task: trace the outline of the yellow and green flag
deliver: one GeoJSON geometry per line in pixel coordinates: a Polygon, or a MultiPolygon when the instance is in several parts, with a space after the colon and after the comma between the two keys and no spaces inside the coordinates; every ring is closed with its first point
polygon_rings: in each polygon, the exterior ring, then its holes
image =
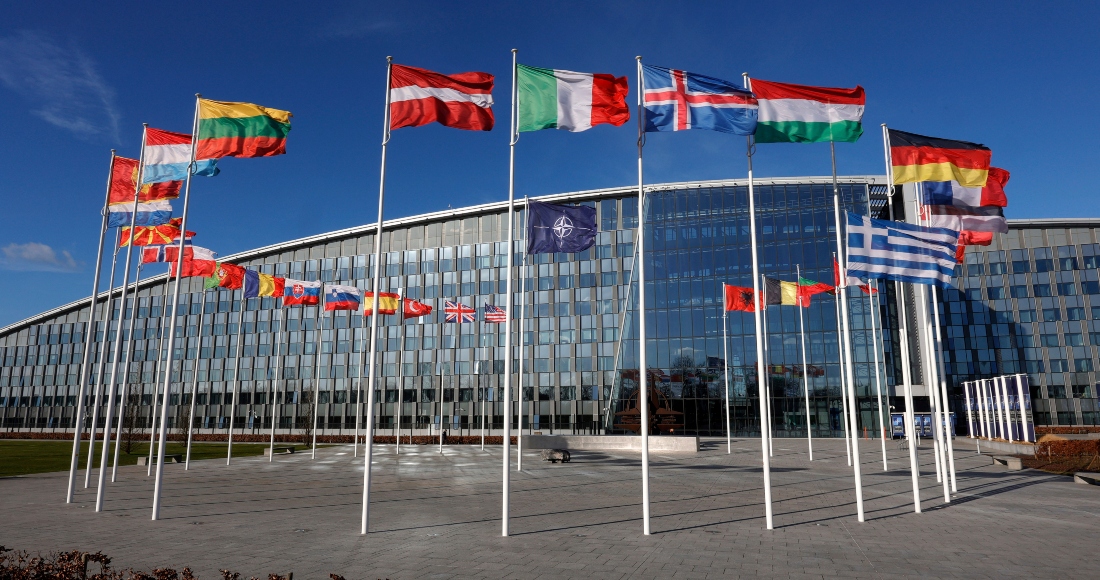
{"type": "Polygon", "coordinates": [[[285,154],[286,139],[291,127],[290,122],[291,112],[268,108],[250,103],[228,102],[199,99],[199,126],[196,159],[206,159],[228,157],[264,157],[285,154]]]}

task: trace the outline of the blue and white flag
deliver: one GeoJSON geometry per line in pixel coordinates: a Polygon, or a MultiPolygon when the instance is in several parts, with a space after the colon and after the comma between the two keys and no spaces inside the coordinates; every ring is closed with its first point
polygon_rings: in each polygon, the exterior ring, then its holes
{"type": "MultiPolygon", "coordinates": [[[[134,225],[141,227],[155,226],[167,224],[171,220],[172,208],[168,200],[158,200],[137,204],[137,216],[134,225]]],[[[135,205],[132,201],[127,203],[108,205],[108,227],[129,227],[132,222],[132,216],[135,205]]]]}
{"type": "Polygon", "coordinates": [[[849,275],[875,279],[881,279],[920,284],[947,286],[953,274],[956,263],[955,255],[958,238],[958,231],[942,228],[923,227],[902,222],[873,219],[847,211],[847,269],[849,275]]]}
{"type": "Polygon", "coordinates": [[[597,231],[596,212],[595,207],[553,204],[531,201],[528,204],[528,254],[551,253],[557,252],[570,253],[584,251],[594,245],[597,231]]]}
{"type": "Polygon", "coordinates": [[[751,135],[755,133],[758,116],[758,101],[750,91],[730,82],[699,74],[647,65],[642,65],[644,87],[643,100],[645,111],[645,132],[677,131],[695,129],[710,130],[740,135],[751,135]]]}

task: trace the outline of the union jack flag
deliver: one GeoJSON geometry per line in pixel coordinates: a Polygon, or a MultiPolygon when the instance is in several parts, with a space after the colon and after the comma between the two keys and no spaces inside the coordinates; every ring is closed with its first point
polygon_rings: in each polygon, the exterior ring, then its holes
{"type": "Polygon", "coordinates": [[[456,303],[449,301],[445,301],[445,322],[457,323],[470,322],[474,322],[476,318],[476,309],[466,306],[460,303],[456,303]]]}
{"type": "Polygon", "coordinates": [[[495,305],[485,304],[484,307],[484,321],[490,323],[503,323],[506,321],[507,315],[505,310],[495,305]]]}
{"type": "Polygon", "coordinates": [[[740,135],[752,135],[755,131],[758,115],[758,104],[754,94],[728,81],[689,72],[647,65],[643,65],[645,120],[645,132],[679,131],[693,129],[711,130],[740,135]]]}

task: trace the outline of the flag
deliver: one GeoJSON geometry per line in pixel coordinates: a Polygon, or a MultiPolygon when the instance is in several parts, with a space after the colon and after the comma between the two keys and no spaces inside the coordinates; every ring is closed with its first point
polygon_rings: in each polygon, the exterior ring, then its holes
{"type": "MultiPolygon", "coordinates": [[[[215,253],[208,249],[195,246],[190,246],[185,248],[181,277],[209,277],[214,275],[218,265],[215,259],[215,253]]],[[[174,277],[177,271],[176,258],[179,254],[179,247],[165,247],[161,254],[168,258],[169,266],[169,276],[174,277]]]]}
{"type": "Polygon", "coordinates": [[[1010,173],[1002,168],[990,167],[988,173],[988,178],[984,187],[964,187],[956,181],[931,181],[923,182],[921,186],[921,197],[923,205],[946,205],[963,207],[990,206],[1006,207],[1008,203],[1004,188],[1010,177],[1010,173]]]}
{"type": "Polygon", "coordinates": [[[574,132],[583,131],[600,124],[620,126],[629,120],[629,108],[626,102],[628,90],[627,78],[604,74],[583,73],[534,67],[518,64],[517,69],[518,107],[518,128],[520,132],[548,129],[558,129],[574,132]]]}
{"type": "Polygon", "coordinates": [[[286,140],[291,127],[290,119],[292,112],[268,108],[250,103],[218,101],[199,99],[199,132],[196,147],[196,159],[230,157],[265,157],[285,154],[286,140]]]}
{"type": "MultiPolygon", "coordinates": [[[[183,218],[172,218],[168,224],[156,226],[139,226],[134,229],[133,238],[135,246],[160,245],[170,244],[179,239],[181,233],[180,227],[183,218]]],[[[120,247],[126,246],[130,243],[131,237],[130,227],[122,227],[120,235],[120,247]]],[[[194,236],[196,232],[186,231],[186,238],[188,239],[194,236]]]]}
{"type": "Polygon", "coordinates": [[[964,230],[959,232],[960,236],[956,253],[956,263],[961,264],[964,260],[965,250],[966,246],[971,245],[987,246],[992,244],[993,232],[979,232],[964,230]]]}
{"type": "Polygon", "coordinates": [[[595,207],[585,206],[577,206],[529,201],[528,206],[529,217],[527,228],[528,245],[527,252],[532,254],[562,252],[569,253],[584,251],[594,245],[597,231],[596,212],[595,207]]]}
{"type": "Polygon", "coordinates": [[[390,88],[390,128],[415,127],[437,122],[448,127],[470,130],[490,131],[494,125],[494,116],[491,108],[493,101],[491,93],[494,85],[494,75],[481,72],[458,73],[450,76],[418,68],[394,64],[391,69],[390,88]]]}
{"type": "MultiPolygon", "coordinates": [[[[851,276],[849,270],[849,273],[844,284],[841,284],[840,279],[840,268],[838,263],[834,256],[834,282],[837,287],[847,287],[852,286],[860,288],[865,294],[869,293],[874,294],[878,289],[869,289],[869,285],[866,285],[860,278],[851,276]]],[[[835,288],[833,288],[831,293],[835,295],[835,288]]]]}
{"type": "Polygon", "coordinates": [[[765,291],[764,293],[766,305],[799,305],[798,294],[798,283],[782,281],[775,278],[765,277],[765,291]]]}
{"type": "Polygon", "coordinates": [[[725,306],[725,311],[735,311],[754,312],[754,289],[747,287],[740,287],[724,284],[725,306]]]}
{"type": "MultiPolygon", "coordinates": [[[[188,166],[191,160],[192,136],[188,134],[171,132],[149,127],[146,131],[144,154],[144,168],[142,179],[145,184],[179,181],[186,179],[188,166]]],[[[194,175],[213,176],[221,172],[216,166],[217,159],[196,155],[194,175]]]]}
{"type": "MultiPolygon", "coordinates": [[[[122,157],[115,157],[109,193],[109,204],[133,203],[138,176],[138,160],[122,157]]],[[[143,185],[138,197],[139,203],[178,198],[181,190],[182,181],[168,181],[159,183],[147,183],[143,185]]]]}
{"type": "Polygon", "coordinates": [[[286,278],[284,281],[283,306],[298,305],[317,305],[320,301],[321,281],[305,281],[286,278]]]}
{"type": "Polygon", "coordinates": [[[835,287],[831,286],[827,284],[799,277],[798,284],[799,300],[802,306],[809,307],[811,301],[811,297],[816,294],[825,293],[835,294],[835,287]]]}
{"type": "Polygon", "coordinates": [[[476,310],[463,304],[449,301],[445,301],[445,322],[459,323],[475,321],[476,310]]]}
{"type": "Polygon", "coordinates": [[[949,229],[957,231],[968,230],[976,232],[1008,233],[1007,221],[1004,216],[1003,209],[997,206],[965,207],[945,205],[922,206],[922,217],[927,218],[929,227],[935,227],[949,229]]]}
{"type": "Polygon", "coordinates": [[[985,187],[991,160],[991,150],[981,144],[931,137],[888,129],[891,162],[894,184],[927,181],[955,181],[966,187],[985,187]]]}
{"type": "Polygon", "coordinates": [[[432,306],[423,303],[413,299],[404,298],[403,301],[403,318],[413,318],[423,316],[430,314],[433,310],[432,306]]]}
{"type": "MultiPolygon", "coordinates": [[[[386,315],[391,315],[397,312],[400,296],[396,293],[379,293],[379,314],[386,315]]],[[[373,292],[364,292],[363,309],[364,315],[369,316],[373,314],[374,302],[373,292]]]]}
{"type": "Polygon", "coordinates": [[[504,323],[507,318],[507,314],[505,310],[497,306],[485,303],[484,306],[484,320],[488,323],[504,323]]]}
{"type": "Polygon", "coordinates": [[[336,285],[326,285],[324,294],[325,298],[324,311],[347,310],[354,311],[359,309],[361,298],[361,293],[358,288],[352,286],[336,285]]]}
{"type": "Polygon", "coordinates": [[[243,284],[244,298],[271,297],[282,297],[284,294],[284,278],[258,272],[251,270],[244,270],[243,284]]]}
{"type": "Polygon", "coordinates": [[[136,205],[132,202],[108,205],[108,227],[121,227],[128,226],[132,223],[137,226],[157,226],[166,224],[171,220],[172,208],[170,202],[166,200],[160,200],[137,204],[136,220],[134,219],[133,210],[136,205]]]}
{"type": "MultiPolygon", "coordinates": [[[[177,245],[152,245],[143,247],[141,257],[142,263],[173,262],[178,261],[179,249],[177,245]]],[[[185,242],[184,253],[184,260],[195,258],[195,247],[188,242],[185,242]]],[[[206,259],[212,259],[214,253],[204,248],[197,248],[204,252],[208,252],[211,257],[206,259]]]]}
{"type": "Polygon", "coordinates": [[[759,143],[792,142],[805,143],[828,142],[856,142],[863,133],[861,121],[864,112],[865,100],[864,90],[860,85],[853,88],[831,88],[772,82],[752,79],[749,85],[757,99],[759,108],[758,119],[754,140],[759,143]]]}
{"type": "Polygon", "coordinates": [[[231,289],[241,289],[244,283],[245,269],[236,265],[225,263],[218,263],[210,277],[204,282],[204,288],[221,287],[231,289]]]}
{"type": "Polygon", "coordinates": [[[847,248],[849,273],[858,273],[873,279],[882,279],[921,284],[937,284],[945,287],[949,283],[954,271],[958,232],[953,230],[924,227],[901,222],[873,219],[847,211],[847,248]]]}
{"type": "Polygon", "coordinates": [[[645,132],[677,131],[693,129],[713,130],[738,135],[753,135],[757,124],[757,101],[751,92],[724,80],[688,72],[643,64],[645,132]]]}

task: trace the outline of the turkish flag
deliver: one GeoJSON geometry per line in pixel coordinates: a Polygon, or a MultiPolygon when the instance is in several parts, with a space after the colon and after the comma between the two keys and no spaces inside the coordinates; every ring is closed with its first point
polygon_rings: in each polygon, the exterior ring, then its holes
{"type": "Polygon", "coordinates": [[[403,314],[404,318],[411,318],[423,316],[430,314],[433,309],[430,305],[425,304],[416,300],[406,298],[403,301],[403,314]]]}

